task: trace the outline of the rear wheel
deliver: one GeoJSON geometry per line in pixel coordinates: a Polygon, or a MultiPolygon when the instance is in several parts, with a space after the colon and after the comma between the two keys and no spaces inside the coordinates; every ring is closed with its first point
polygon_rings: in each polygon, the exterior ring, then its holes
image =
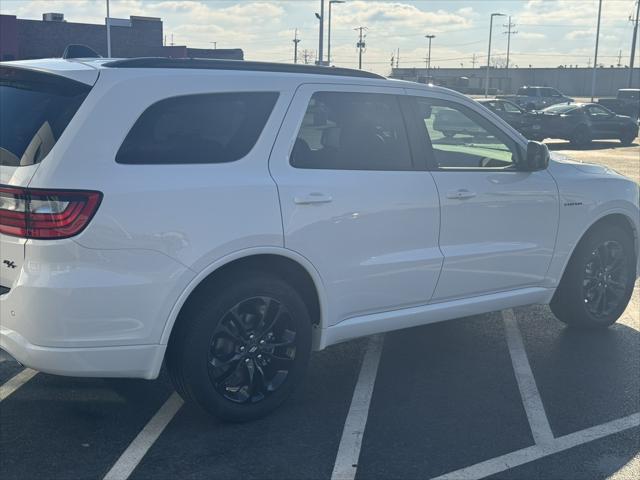
{"type": "Polygon", "coordinates": [[[185,400],[194,402],[213,415],[226,421],[247,421],[266,415],[287,399],[306,371],[311,349],[311,321],[305,304],[295,289],[278,277],[260,272],[246,272],[212,286],[210,297],[202,295],[187,308],[170,343],[167,365],[176,389],[185,400]]]}
{"type": "Polygon", "coordinates": [[[604,225],[588,233],[578,246],[570,261],[561,283],[557,290],[551,303],[551,309],[560,320],[572,327],[589,328],[606,327],[614,323],[626,309],[633,291],[636,274],[635,269],[636,261],[633,240],[628,232],[616,225],[604,225]]]}

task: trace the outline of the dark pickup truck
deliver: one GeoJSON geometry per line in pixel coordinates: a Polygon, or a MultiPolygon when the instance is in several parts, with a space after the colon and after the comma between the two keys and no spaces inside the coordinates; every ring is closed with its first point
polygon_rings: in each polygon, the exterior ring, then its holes
{"type": "Polygon", "coordinates": [[[619,89],[616,98],[602,98],[598,100],[599,104],[607,108],[617,114],[631,117],[637,120],[640,116],[640,89],[619,89]]]}

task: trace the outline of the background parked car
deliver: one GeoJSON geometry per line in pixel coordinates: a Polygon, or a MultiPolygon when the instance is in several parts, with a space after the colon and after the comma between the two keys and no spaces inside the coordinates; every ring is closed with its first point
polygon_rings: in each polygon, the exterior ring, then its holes
{"type": "Polygon", "coordinates": [[[540,113],[536,111],[528,112],[511,101],[498,99],[483,99],[478,102],[495,113],[526,137],[533,140],[540,140],[542,137],[542,126],[540,118],[540,113]]]}
{"type": "Polygon", "coordinates": [[[458,111],[453,109],[436,109],[433,116],[433,128],[436,132],[440,132],[444,137],[449,138],[453,137],[458,134],[467,136],[476,137],[486,136],[486,132],[482,129],[474,122],[458,111]]]}
{"type": "Polygon", "coordinates": [[[594,103],[572,103],[551,106],[542,111],[541,119],[543,123],[543,137],[548,138],[556,138],[565,139],[578,146],[583,146],[597,139],[619,139],[623,145],[630,145],[638,134],[638,125],[635,120],[627,116],[617,115],[604,107],[594,103]]]}
{"type": "Polygon", "coordinates": [[[628,116],[637,120],[640,116],[640,89],[634,89],[629,88],[625,89],[619,89],[615,98],[603,98],[598,100],[599,104],[618,114],[628,116]]]}
{"type": "Polygon", "coordinates": [[[524,86],[519,88],[516,95],[500,95],[495,98],[505,100],[509,100],[528,110],[539,110],[555,104],[572,102],[575,100],[566,96],[554,88],[535,86],[524,86]]]}

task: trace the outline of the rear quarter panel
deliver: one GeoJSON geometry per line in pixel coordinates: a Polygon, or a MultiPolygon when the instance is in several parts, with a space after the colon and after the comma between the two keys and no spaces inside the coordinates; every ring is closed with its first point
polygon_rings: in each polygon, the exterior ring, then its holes
{"type": "Polygon", "coordinates": [[[178,261],[195,272],[199,272],[216,259],[235,251],[256,246],[283,245],[281,219],[276,186],[268,172],[268,156],[290,99],[292,88],[249,75],[238,76],[230,72],[205,72],[126,69],[102,69],[99,80],[73,121],[74,135],[57,144],[56,155],[48,160],[34,175],[31,186],[91,189],[103,191],[104,198],[98,212],[87,229],[75,239],[80,245],[95,249],[140,249],[160,252],[178,261]],[[280,97],[257,143],[248,155],[236,162],[216,164],[122,165],[115,162],[116,153],[133,124],[146,108],[164,98],[192,94],[241,91],[279,91],[280,97]]]}

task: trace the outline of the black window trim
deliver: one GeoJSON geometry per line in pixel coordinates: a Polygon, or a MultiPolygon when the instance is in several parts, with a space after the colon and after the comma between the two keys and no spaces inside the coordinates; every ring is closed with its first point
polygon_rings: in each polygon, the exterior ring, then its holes
{"type": "Polygon", "coordinates": [[[499,125],[491,122],[491,124],[511,140],[516,150],[517,161],[507,167],[439,167],[436,162],[430,137],[425,126],[423,131],[420,125],[425,122],[420,117],[416,102],[421,99],[444,102],[450,102],[455,105],[471,111],[480,116],[489,122],[490,120],[463,103],[457,102],[453,99],[448,99],[437,97],[418,95],[408,93],[406,96],[409,101],[408,107],[412,112],[414,123],[420,132],[418,141],[421,145],[424,155],[426,166],[426,170],[432,172],[484,172],[501,173],[518,172],[522,171],[518,166],[524,159],[526,154],[520,144],[514,139],[499,125]]]}
{"type": "Polygon", "coordinates": [[[128,167],[147,167],[152,166],[156,167],[181,165],[185,166],[190,165],[222,165],[234,163],[242,160],[250,155],[259,143],[266,128],[272,118],[273,114],[277,107],[282,95],[281,90],[253,90],[213,91],[206,92],[188,93],[164,97],[146,106],[143,109],[127,129],[115,153],[114,160],[117,165],[128,167]],[[160,163],[130,163],[118,161],[118,155],[131,131],[145,113],[157,104],[167,100],[186,97],[211,95],[226,94],[242,94],[244,93],[267,93],[276,95],[274,104],[255,142],[249,151],[243,156],[234,160],[225,162],[182,162],[160,163]]]}
{"type": "MultiPolygon", "coordinates": [[[[411,168],[399,170],[363,169],[342,168],[338,169],[334,168],[304,168],[293,165],[292,161],[293,149],[290,149],[287,160],[290,167],[299,170],[319,170],[335,172],[405,172],[427,171],[426,164],[423,166],[419,164],[417,152],[421,149],[420,143],[416,143],[415,132],[413,136],[410,131],[415,123],[409,121],[414,115],[410,110],[409,106],[405,104],[406,94],[396,91],[382,92],[378,91],[380,87],[375,87],[377,91],[371,91],[364,89],[360,90],[340,89],[327,88],[341,85],[322,85],[306,94],[304,99],[305,105],[305,113],[311,100],[316,93],[343,93],[373,95],[382,95],[395,97],[403,123],[408,149],[411,164],[411,168]]],[[[303,117],[297,125],[294,134],[294,143],[297,138],[304,120],[304,113],[303,117]]],[[[354,85],[344,85],[351,88],[354,85]]]]}

